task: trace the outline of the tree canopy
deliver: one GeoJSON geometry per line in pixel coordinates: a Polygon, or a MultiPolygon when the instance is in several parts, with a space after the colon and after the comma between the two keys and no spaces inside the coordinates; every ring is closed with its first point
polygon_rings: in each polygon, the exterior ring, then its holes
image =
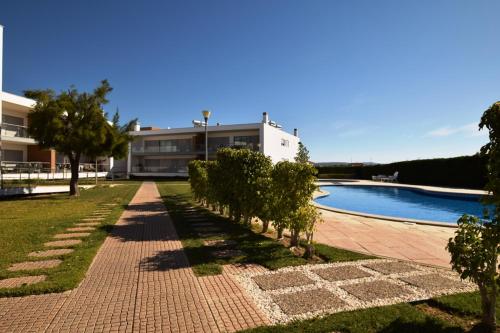
{"type": "Polygon", "coordinates": [[[74,87],[57,94],[52,89],[42,90],[31,90],[25,91],[25,96],[36,101],[35,108],[28,114],[29,132],[30,136],[37,140],[40,147],[53,149],[67,156],[70,162],[72,171],[72,178],[70,184],[70,195],[78,195],[78,165],[82,156],[93,158],[100,156],[112,156],[116,158],[122,158],[126,156],[131,138],[127,131],[132,130],[135,120],[129,122],[123,126],[119,126],[119,115],[117,110],[112,122],[108,122],[107,115],[103,110],[103,105],[108,104],[107,95],[113,90],[107,80],[103,80],[100,84],[92,93],[80,92],[74,87]]]}

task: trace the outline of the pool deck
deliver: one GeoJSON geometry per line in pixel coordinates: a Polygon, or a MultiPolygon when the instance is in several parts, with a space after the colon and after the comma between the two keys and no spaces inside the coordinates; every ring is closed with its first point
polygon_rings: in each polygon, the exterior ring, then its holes
{"type": "Polygon", "coordinates": [[[436,226],[403,223],[351,215],[324,210],[322,210],[323,223],[318,224],[315,236],[315,241],[321,243],[358,252],[397,259],[406,260],[423,264],[445,267],[450,267],[450,256],[445,248],[449,238],[453,236],[455,228],[436,226]]]}
{"type": "MultiPolygon", "coordinates": [[[[456,227],[437,224],[433,225],[433,221],[421,221],[424,223],[405,223],[403,219],[394,219],[360,214],[327,209],[320,206],[324,223],[319,224],[314,238],[318,242],[362,253],[411,261],[423,264],[445,267],[450,267],[450,256],[446,249],[448,239],[453,237],[456,227]]],[[[386,183],[363,180],[320,180],[318,185],[332,185],[336,184],[345,185],[364,186],[368,185],[405,187],[438,193],[484,195],[488,193],[480,190],[460,189],[392,183],[386,183]]]]}

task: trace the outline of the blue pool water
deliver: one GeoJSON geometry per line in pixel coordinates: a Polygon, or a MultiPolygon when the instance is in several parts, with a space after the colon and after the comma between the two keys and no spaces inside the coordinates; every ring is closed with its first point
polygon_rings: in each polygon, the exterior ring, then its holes
{"type": "Polygon", "coordinates": [[[479,196],[470,196],[466,195],[457,197],[438,194],[431,194],[422,191],[410,189],[394,187],[374,186],[343,186],[321,186],[321,189],[327,191],[331,194],[324,197],[316,198],[316,202],[323,205],[341,209],[364,213],[422,220],[455,223],[464,213],[481,217],[483,216],[484,207],[480,202],[479,196]]]}

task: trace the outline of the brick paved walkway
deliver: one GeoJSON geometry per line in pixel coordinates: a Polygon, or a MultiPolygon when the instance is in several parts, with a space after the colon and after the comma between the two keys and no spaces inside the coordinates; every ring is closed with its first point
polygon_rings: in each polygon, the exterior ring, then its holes
{"type": "Polygon", "coordinates": [[[0,332],[53,332],[57,331],[72,332],[80,331],[91,332],[111,331],[120,332],[145,331],[183,332],[229,332],[268,323],[267,319],[257,308],[241,287],[236,283],[228,272],[238,271],[242,268],[229,268],[221,275],[198,278],[194,276],[172,223],[167,213],[154,183],[144,183],[120,218],[111,235],[105,241],[80,286],[74,290],[65,293],[0,299],[0,332]]]}

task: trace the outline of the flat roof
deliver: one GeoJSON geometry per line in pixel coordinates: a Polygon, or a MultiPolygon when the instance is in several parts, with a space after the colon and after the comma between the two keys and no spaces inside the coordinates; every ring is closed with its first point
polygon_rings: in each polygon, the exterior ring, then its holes
{"type": "Polygon", "coordinates": [[[36,103],[34,100],[21,96],[2,91],[1,94],[1,100],[4,102],[10,103],[15,105],[22,106],[28,108],[32,108],[34,107],[36,103]]]}
{"type": "MultiPolygon", "coordinates": [[[[161,129],[155,130],[135,131],[131,131],[130,134],[136,136],[148,136],[161,135],[174,134],[197,133],[204,133],[206,127],[202,126],[203,127],[191,127],[179,128],[161,129]]],[[[250,123],[248,124],[220,125],[208,126],[207,129],[209,132],[213,132],[243,130],[258,130],[263,123],[250,123]]]]}

